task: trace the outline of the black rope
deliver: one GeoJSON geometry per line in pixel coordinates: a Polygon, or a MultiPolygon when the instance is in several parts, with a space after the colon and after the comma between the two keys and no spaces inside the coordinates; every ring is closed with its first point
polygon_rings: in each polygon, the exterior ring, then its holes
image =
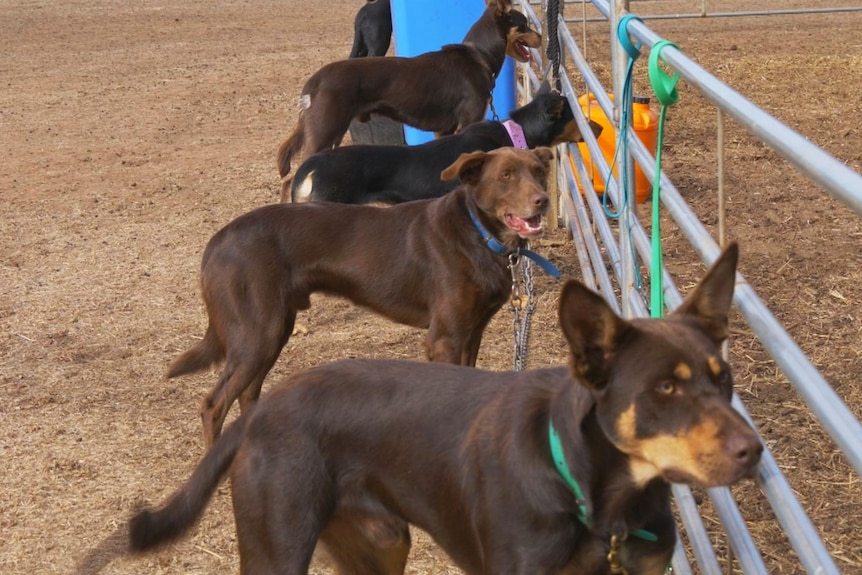
{"type": "Polygon", "coordinates": [[[561,84],[559,76],[561,61],[558,26],[561,5],[560,0],[547,0],[546,14],[547,47],[545,52],[551,67],[549,79],[556,90],[561,92],[561,84]]]}

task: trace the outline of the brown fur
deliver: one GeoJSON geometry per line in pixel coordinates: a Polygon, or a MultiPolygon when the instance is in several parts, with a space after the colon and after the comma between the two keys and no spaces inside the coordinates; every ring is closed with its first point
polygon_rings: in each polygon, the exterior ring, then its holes
{"type": "Polygon", "coordinates": [[[489,152],[464,154],[446,170],[447,177],[460,178],[462,186],[442,199],[405,203],[391,208],[334,204],[283,204],[262,207],[234,220],[211,238],[202,258],[201,287],[210,322],[202,341],[175,360],[168,372],[169,378],[200,370],[225,357],[226,363],[217,385],[201,404],[204,434],[208,446],[217,438],[230,405],[238,398],[242,409],[258,397],[262,383],[291,335],[297,313],[310,307],[310,294],[318,292],[341,296],[398,322],[428,329],[425,343],[429,360],[474,366],[485,326],[510,295],[511,281],[507,257],[491,252],[470,220],[468,209],[477,214],[485,227],[512,250],[527,243],[511,226],[513,215],[539,222],[548,209],[546,174],[552,154],[548,147],[526,152],[507,148],[489,152]]]}
{"type": "Polygon", "coordinates": [[[571,367],[495,374],[466,367],[387,360],[346,360],[295,374],[230,426],[182,487],[162,508],[140,512],[129,524],[130,548],[139,553],[176,539],[194,525],[229,466],[242,574],[248,575],[305,575],[318,541],[330,554],[339,574],[403,575],[410,545],[409,524],[427,531],[467,575],[497,575],[505,573],[602,575],[625,572],[640,575],[662,575],[676,542],[668,480],[712,486],[729,484],[754,474],[763,448],[756,433],[731,406],[732,378],[719,354],[733,290],[737,249],[733,245],[724,253],[678,311],[665,319],[622,320],[600,296],[571,280],[560,296],[560,321],[571,351],[571,367]],[[580,503],[553,464],[548,440],[551,422],[558,433],[568,467],[584,494],[580,503]],[[608,554],[612,534],[623,538],[618,565],[612,566],[608,554]],[[673,372],[681,363],[688,367],[682,380],[673,372]],[[643,539],[636,530],[649,530],[657,540],[643,539]]]}
{"type": "Polygon", "coordinates": [[[294,132],[279,148],[277,156],[280,175],[284,177],[290,173],[292,157],[302,150],[301,160],[320,151],[338,146],[353,119],[367,120],[372,112],[417,128],[449,135],[483,118],[490,94],[507,54],[523,62],[529,60],[529,51],[524,47],[539,48],[542,36],[530,28],[524,15],[512,8],[509,0],[490,0],[484,13],[468,32],[461,44],[443,46],[441,50],[412,57],[374,57],[349,59],[328,64],[311,76],[302,90],[300,115],[294,132]]]}

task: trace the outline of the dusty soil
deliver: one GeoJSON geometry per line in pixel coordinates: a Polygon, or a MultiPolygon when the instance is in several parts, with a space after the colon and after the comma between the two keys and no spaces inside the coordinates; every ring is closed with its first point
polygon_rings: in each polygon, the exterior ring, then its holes
{"type": "MultiPolygon", "coordinates": [[[[168,362],[202,335],[206,323],[197,284],[201,250],[211,235],[235,216],[279,198],[274,152],[295,122],[300,87],[310,72],[350,52],[353,14],[361,2],[231,0],[211,2],[9,0],[0,5],[0,177],[2,198],[0,236],[0,448],[5,464],[0,472],[0,570],[4,573],[68,573],[84,552],[123,522],[137,505],[161,500],[183,481],[202,452],[197,404],[217,378],[215,371],[168,382],[163,378],[168,362]]],[[[860,316],[858,305],[862,290],[862,225],[857,217],[790,170],[783,161],[730,124],[727,150],[730,235],[742,243],[742,272],[857,416],[862,415],[860,316]]],[[[858,86],[862,84],[862,13],[853,14],[657,21],[650,25],[740,92],[857,170],[862,170],[858,86]]],[[[856,476],[738,317],[730,350],[739,391],[793,487],[844,573],[861,573],[862,488],[856,476]]],[[[345,356],[423,358],[421,331],[392,324],[339,301],[320,297],[302,318],[309,331],[291,340],[269,381],[302,368],[345,356]]],[[[715,114],[690,88],[681,86],[681,102],[670,112],[664,166],[706,224],[716,225],[715,114]]],[[[222,488],[194,536],[156,555],[114,562],[105,573],[232,573],[238,568],[229,498],[222,488]]],[[[759,492],[749,484],[735,490],[772,573],[802,573],[759,492]]],[[[540,276],[529,366],[560,365],[566,357],[554,316],[557,285],[540,276]]],[[[499,371],[511,367],[511,314],[504,309],[488,329],[478,366],[499,371]]],[[[668,224],[666,261],[687,288],[704,270],[668,224]]],[[[570,277],[578,277],[578,263],[563,231],[554,229],[538,247],[570,277]]],[[[420,536],[408,572],[457,573],[435,547],[420,536]]],[[[588,56],[604,74],[607,29],[594,23],[586,26],[588,56]]],[[[697,12],[700,2],[633,2],[638,11],[697,12]]],[[[746,2],[715,3],[710,10],[744,9],[746,2]]]]}

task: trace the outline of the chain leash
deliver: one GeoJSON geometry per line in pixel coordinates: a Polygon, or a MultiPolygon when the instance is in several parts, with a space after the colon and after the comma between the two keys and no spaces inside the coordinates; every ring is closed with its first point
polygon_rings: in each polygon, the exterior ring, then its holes
{"type": "Polygon", "coordinates": [[[531,319],[535,309],[535,301],[533,297],[533,276],[532,262],[528,259],[522,263],[518,253],[514,252],[508,256],[509,260],[509,268],[512,280],[512,289],[511,306],[513,313],[513,362],[515,371],[522,371],[526,366],[531,319]],[[522,282],[524,287],[524,293],[520,292],[522,282]]]}
{"type": "MultiPolygon", "coordinates": [[[[628,571],[622,563],[621,552],[623,544],[627,538],[627,534],[620,535],[614,534],[610,536],[609,551],[606,557],[612,575],[629,575],[628,571]]],[[[664,570],[664,575],[673,575],[674,571],[671,563],[669,563],[664,570]]]]}
{"type": "Polygon", "coordinates": [[[614,575],[629,575],[627,570],[623,565],[620,557],[622,545],[626,538],[625,535],[621,536],[615,534],[610,536],[610,549],[606,557],[610,568],[610,572],[614,575]]]}
{"type": "Polygon", "coordinates": [[[499,121],[500,119],[494,106],[493,97],[493,88],[489,95],[488,106],[492,115],[492,121],[499,121]]]}

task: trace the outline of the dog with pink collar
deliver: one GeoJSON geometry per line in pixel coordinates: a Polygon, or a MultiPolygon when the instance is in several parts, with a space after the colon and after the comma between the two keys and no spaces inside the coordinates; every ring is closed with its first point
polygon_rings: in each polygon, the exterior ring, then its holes
{"type": "MultiPolygon", "coordinates": [[[[289,188],[285,187],[281,202],[323,201],[354,204],[380,203],[395,204],[413,200],[440,197],[455,188],[458,182],[441,180],[441,172],[463,153],[492,150],[503,147],[530,149],[583,140],[566,97],[550,88],[546,81],[528,104],[511,112],[507,121],[483,121],[468,126],[463,132],[439,138],[417,146],[361,145],[344,146],[320,152],[312,156],[300,166],[289,188]]],[[[601,125],[591,121],[592,130],[597,137],[601,131],[601,125]]]]}

